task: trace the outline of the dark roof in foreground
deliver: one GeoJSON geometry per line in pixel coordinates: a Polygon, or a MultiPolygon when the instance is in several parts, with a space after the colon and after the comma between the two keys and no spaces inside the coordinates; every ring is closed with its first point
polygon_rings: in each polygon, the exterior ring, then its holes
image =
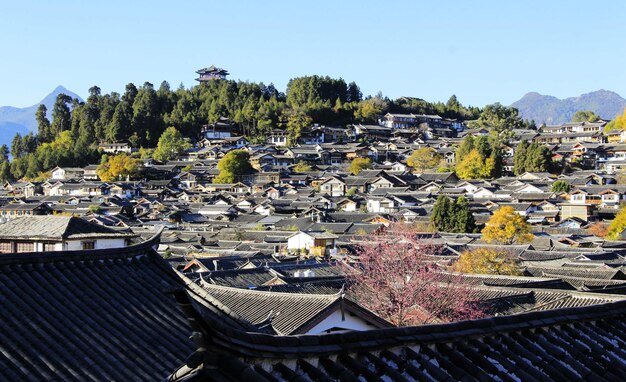
{"type": "Polygon", "coordinates": [[[188,339],[191,329],[171,295],[165,293],[173,287],[182,285],[180,279],[151,248],[153,241],[134,246],[112,250],[85,251],[80,253],[59,252],[38,254],[12,254],[0,256],[0,381],[44,380],[67,381],[161,381],[193,351],[192,342],[188,339]]]}
{"type": "Polygon", "coordinates": [[[626,368],[622,367],[626,358],[626,300],[588,307],[561,309],[447,324],[318,335],[290,336],[276,336],[258,333],[248,333],[227,325],[217,316],[206,310],[198,294],[192,290],[178,290],[175,297],[190,318],[198,348],[188,359],[186,364],[175,371],[170,380],[181,381],[231,381],[250,380],[261,381],[306,380],[372,381],[389,380],[399,381],[416,380],[495,380],[554,381],[577,380],[618,381],[626,380],[626,368]]]}

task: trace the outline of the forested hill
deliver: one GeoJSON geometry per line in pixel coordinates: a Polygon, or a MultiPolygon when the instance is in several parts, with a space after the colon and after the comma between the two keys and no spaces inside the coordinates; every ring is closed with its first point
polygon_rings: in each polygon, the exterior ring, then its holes
{"type": "Polygon", "coordinates": [[[616,93],[611,91],[601,90],[592,92],[576,97],[572,97],[564,99],[559,99],[553,96],[540,94],[535,92],[528,93],[519,100],[510,105],[518,109],[522,118],[535,121],[538,125],[544,123],[550,125],[569,122],[576,111],[592,111],[605,120],[611,120],[617,115],[621,115],[626,105],[626,100],[616,93]]]}
{"type": "Polygon", "coordinates": [[[9,106],[4,106],[0,107],[0,145],[5,144],[9,145],[16,133],[24,135],[31,131],[36,132],[38,127],[35,116],[37,108],[40,104],[44,104],[48,110],[52,110],[52,107],[56,99],[59,94],[65,94],[82,102],[80,97],[62,86],[58,86],[49,94],[40,101],[29,107],[20,108],[9,106]]]}
{"type": "Polygon", "coordinates": [[[198,139],[203,125],[213,123],[224,117],[232,122],[235,133],[243,135],[253,143],[262,143],[272,129],[279,128],[286,132],[288,144],[294,144],[315,123],[341,127],[353,123],[376,123],[378,117],[388,112],[428,114],[436,114],[448,118],[471,120],[478,118],[482,110],[474,107],[465,107],[453,96],[445,103],[440,102],[432,103],[417,98],[407,97],[391,100],[381,95],[364,97],[356,84],[324,76],[313,75],[291,79],[284,94],[272,85],[228,80],[216,80],[189,88],[180,87],[174,91],[165,80],[157,87],[148,82],[139,87],[129,82],[121,94],[116,92],[105,94],[96,86],[91,87],[86,101],[61,93],[50,107],[42,104],[36,108],[37,129],[25,135],[16,133],[9,146],[0,147],[0,180],[45,178],[45,172],[56,166],[80,166],[101,161],[102,154],[98,150],[99,143],[128,142],[134,148],[154,148],[162,135],[170,127],[192,142],[198,139]],[[9,151],[13,158],[8,164],[9,151]]]}

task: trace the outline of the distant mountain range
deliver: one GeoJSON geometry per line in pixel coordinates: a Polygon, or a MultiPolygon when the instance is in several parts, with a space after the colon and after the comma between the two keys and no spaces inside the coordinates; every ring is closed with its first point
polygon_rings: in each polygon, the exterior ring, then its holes
{"type": "Polygon", "coordinates": [[[543,123],[550,125],[569,122],[576,111],[583,111],[590,110],[597,114],[603,119],[608,120],[614,119],[616,115],[622,114],[626,105],[626,100],[616,93],[611,91],[603,90],[599,90],[579,96],[563,99],[559,99],[553,96],[544,95],[534,92],[527,93],[522,98],[510,105],[519,109],[521,115],[524,119],[533,120],[539,125],[543,123]]]}
{"type": "Polygon", "coordinates": [[[51,120],[52,108],[57,96],[62,93],[74,98],[82,100],[79,96],[62,86],[58,86],[49,94],[43,99],[30,107],[20,108],[9,106],[4,106],[0,107],[0,145],[5,144],[10,145],[11,141],[15,135],[15,133],[26,134],[31,131],[36,133],[37,129],[37,124],[35,118],[35,114],[38,107],[42,103],[46,106],[48,119],[51,120]]]}

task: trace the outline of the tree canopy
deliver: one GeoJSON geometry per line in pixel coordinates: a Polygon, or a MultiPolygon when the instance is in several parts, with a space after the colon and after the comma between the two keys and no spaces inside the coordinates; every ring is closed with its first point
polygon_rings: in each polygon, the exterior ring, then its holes
{"type": "Polygon", "coordinates": [[[105,162],[98,166],[96,172],[99,178],[103,181],[126,180],[133,180],[137,178],[140,173],[141,163],[140,159],[133,158],[125,154],[119,154],[108,158],[105,162]]]}
{"type": "Polygon", "coordinates": [[[534,237],[531,232],[531,228],[524,218],[520,215],[510,206],[505,206],[498,209],[491,217],[482,231],[484,240],[488,242],[493,242],[506,245],[527,243],[532,241],[534,237]]]}
{"type": "Polygon", "coordinates": [[[349,170],[353,175],[357,175],[362,171],[366,169],[370,169],[372,166],[372,160],[369,158],[362,157],[358,157],[353,159],[349,168],[349,170]]]}
{"type": "Polygon", "coordinates": [[[619,211],[611,222],[608,228],[608,232],[606,238],[610,240],[617,240],[621,238],[622,233],[626,227],[626,207],[621,207],[619,211]]]}
{"type": "Polygon", "coordinates": [[[514,160],[514,171],[515,175],[520,175],[526,172],[546,172],[552,170],[552,162],[551,158],[552,156],[549,150],[546,146],[536,143],[529,144],[525,141],[521,141],[515,149],[514,160]]]}
{"type": "Polygon", "coordinates": [[[168,127],[163,133],[159,139],[156,150],[154,151],[153,156],[154,160],[165,161],[177,158],[192,146],[175,127],[168,127]]]}
{"type": "Polygon", "coordinates": [[[551,191],[557,193],[566,193],[570,191],[571,189],[571,185],[565,181],[563,180],[558,180],[553,183],[551,187],[551,191]]]}
{"type": "Polygon", "coordinates": [[[462,196],[455,200],[450,199],[447,195],[440,195],[434,205],[430,220],[431,227],[437,231],[461,233],[469,233],[474,232],[476,226],[474,218],[469,208],[469,204],[466,198],[462,196]]]}
{"type": "Polygon", "coordinates": [[[249,153],[244,150],[232,150],[225,154],[223,158],[218,163],[219,174],[213,179],[213,183],[220,184],[224,184],[235,183],[238,179],[238,177],[249,172],[252,169],[249,161],[249,153]]]}
{"type": "Polygon", "coordinates": [[[596,114],[592,111],[577,111],[572,117],[571,122],[596,122],[600,120],[602,118],[596,114]]]}
{"type": "Polygon", "coordinates": [[[440,163],[442,159],[440,155],[433,148],[427,147],[416,149],[407,160],[407,164],[411,167],[418,172],[423,172],[432,169],[437,168],[440,163]]]}
{"type": "Polygon", "coordinates": [[[515,260],[510,257],[504,252],[488,248],[479,248],[472,250],[464,251],[459,257],[451,269],[458,272],[467,273],[502,275],[521,275],[521,272],[515,260]]]}
{"type": "Polygon", "coordinates": [[[359,272],[354,272],[353,268],[348,268],[350,290],[360,303],[398,326],[412,325],[436,322],[445,322],[482,317],[484,313],[480,306],[474,302],[467,286],[460,277],[450,277],[448,282],[442,282],[441,274],[432,266],[429,257],[441,253],[439,248],[427,242],[416,239],[414,234],[401,224],[393,224],[386,230],[371,236],[371,240],[363,243],[357,247],[359,266],[359,272]]]}

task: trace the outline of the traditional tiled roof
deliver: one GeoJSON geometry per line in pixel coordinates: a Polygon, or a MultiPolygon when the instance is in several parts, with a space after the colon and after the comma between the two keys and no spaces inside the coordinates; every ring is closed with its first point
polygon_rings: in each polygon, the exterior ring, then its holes
{"type": "Polygon", "coordinates": [[[181,281],[151,248],[153,241],[141,245],[119,249],[91,251],[87,254],[56,253],[34,254],[5,254],[0,257],[0,304],[0,380],[11,381],[41,380],[76,381],[125,381],[160,380],[179,364],[192,349],[192,342],[188,340],[190,328],[174,300],[167,292],[172,286],[181,287],[181,281]]]}
{"type": "Polygon", "coordinates": [[[134,234],[117,231],[113,229],[75,217],[65,216],[44,215],[42,216],[32,216],[22,217],[10,220],[0,225],[0,238],[5,239],[28,239],[60,241],[61,240],[87,238],[105,238],[117,237],[122,238],[135,236],[134,234]]]}
{"type": "Polygon", "coordinates": [[[184,366],[178,369],[170,378],[175,381],[248,380],[268,381],[273,380],[337,380],[341,381],[412,380],[584,380],[613,381],[626,379],[626,370],[620,366],[626,358],[626,335],[626,305],[624,301],[588,307],[561,309],[447,324],[322,335],[292,336],[276,336],[246,333],[228,327],[208,314],[203,314],[194,296],[181,291],[175,295],[193,322],[198,349],[184,366]]]}

